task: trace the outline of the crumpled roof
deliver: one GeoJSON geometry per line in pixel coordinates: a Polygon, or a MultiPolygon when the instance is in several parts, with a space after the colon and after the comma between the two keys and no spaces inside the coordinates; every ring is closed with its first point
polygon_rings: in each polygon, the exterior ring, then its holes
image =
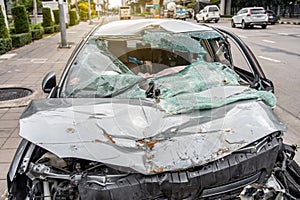
{"type": "Polygon", "coordinates": [[[131,20],[125,21],[127,20],[116,21],[106,24],[100,27],[94,34],[95,35],[135,35],[140,32],[144,30],[148,27],[159,27],[167,31],[175,33],[186,32],[197,31],[212,30],[212,28],[207,27],[198,25],[193,23],[180,21],[181,20],[159,19],[142,19],[138,20],[131,20]],[[130,24],[130,28],[128,28],[129,26],[130,24]]]}

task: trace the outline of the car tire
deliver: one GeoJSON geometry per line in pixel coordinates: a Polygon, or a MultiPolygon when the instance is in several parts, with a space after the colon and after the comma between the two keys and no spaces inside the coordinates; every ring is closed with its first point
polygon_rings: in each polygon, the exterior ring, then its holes
{"type": "Polygon", "coordinates": [[[219,20],[217,20],[219,19],[215,20],[215,23],[218,23],[219,20]]]}
{"type": "Polygon", "coordinates": [[[246,29],[247,27],[246,23],[243,21],[242,22],[242,29],[246,29]]]}
{"type": "Polygon", "coordinates": [[[266,29],[267,25],[265,24],[261,26],[262,29],[266,29]]]}
{"type": "Polygon", "coordinates": [[[201,21],[197,20],[195,21],[198,23],[201,21]]]}
{"type": "Polygon", "coordinates": [[[233,28],[237,27],[236,26],[233,20],[231,22],[231,27],[233,28]]]}
{"type": "Polygon", "coordinates": [[[271,25],[275,25],[275,22],[271,22],[271,25]]]}

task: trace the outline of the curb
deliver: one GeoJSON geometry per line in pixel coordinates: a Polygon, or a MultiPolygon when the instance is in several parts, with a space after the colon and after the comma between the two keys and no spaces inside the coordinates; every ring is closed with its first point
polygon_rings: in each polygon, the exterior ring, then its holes
{"type": "Polygon", "coordinates": [[[300,20],[299,22],[291,21],[279,21],[279,24],[287,24],[296,25],[300,25],[300,20]]]}

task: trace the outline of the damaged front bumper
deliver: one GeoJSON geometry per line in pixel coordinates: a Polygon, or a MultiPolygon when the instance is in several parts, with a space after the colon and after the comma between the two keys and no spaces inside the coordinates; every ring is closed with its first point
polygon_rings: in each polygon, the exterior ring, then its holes
{"type": "Polygon", "coordinates": [[[56,199],[57,197],[66,198],[70,195],[73,199],[77,198],[84,199],[216,199],[251,198],[258,199],[258,193],[261,197],[270,196],[270,193],[258,191],[265,187],[270,176],[275,178],[279,183],[282,188],[270,191],[275,191],[274,195],[278,195],[279,191],[282,197],[287,197],[291,199],[295,199],[300,197],[299,184],[300,167],[292,160],[295,149],[282,143],[281,132],[275,132],[266,137],[261,140],[251,144],[223,158],[207,164],[181,171],[159,173],[152,175],[145,175],[138,173],[127,173],[118,171],[102,164],[85,160],[67,159],[53,158],[38,147],[31,144],[28,150],[35,147],[34,151],[27,151],[14,177],[8,176],[10,194],[8,199],[15,199],[20,189],[20,183],[24,187],[30,186],[23,195],[28,197],[34,197],[56,199]],[[74,171],[65,170],[70,163],[75,167],[74,171]],[[37,152],[43,156],[36,161],[32,158],[37,156],[37,152]],[[26,182],[24,176],[29,177],[26,182]],[[28,155],[28,152],[32,152],[32,155],[28,155]],[[84,165],[89,167],[84,169],[84,165]]]}

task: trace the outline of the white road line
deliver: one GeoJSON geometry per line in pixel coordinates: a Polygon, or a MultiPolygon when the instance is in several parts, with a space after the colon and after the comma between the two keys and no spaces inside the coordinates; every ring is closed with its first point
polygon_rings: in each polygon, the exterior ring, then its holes
{"type": "Polygon", "coordinates": [[[7,60],[15,56],[16,55],[18,54],[14,53],[9,53],[11,54],[8,53],[6,54],[4,54],[0,56],[0,60],[7,60]]]}
{"type": "Polygon", "coordinates": [[[241,35],[240,35],[239,36],[240,38],[244,38],[244,39],[249,37],[241,35]]]}
{"type": "Polygon", "coordinates": [[[261,56],[258,56],[259,58],[273,62],[280,63],[281,61],[270,58],[261,56]]]}
{"type": "Polygon", "coordinates": [[[262,40],[263,42],[270,43],[275,43],[275,41],[267,40],[262,40]]]}
{"type": "Polygon", "coordinates": [[[289,33],[278,33],[278,35],[289,35],[289,33]]]}

